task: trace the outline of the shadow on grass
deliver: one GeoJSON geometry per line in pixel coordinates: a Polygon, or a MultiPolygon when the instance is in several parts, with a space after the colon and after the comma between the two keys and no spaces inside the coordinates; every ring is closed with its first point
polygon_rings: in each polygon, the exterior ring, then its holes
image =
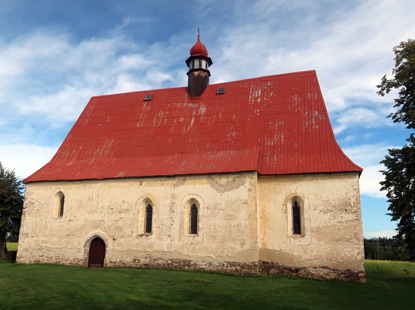
{"type": "Polygon", "coordinates": [[[277,275],[273,276],[253,276],[159,269],[120,268],[89,269],[78,267],[47,265],[27,265],[3,263],[0,266],[0,309],[150,309],[362,309],[384,309],[411,308],[415,284],[415,277],[400,278],[381,275],[369,275],[367,284],[328,280],[324,281],[277,275]]]}

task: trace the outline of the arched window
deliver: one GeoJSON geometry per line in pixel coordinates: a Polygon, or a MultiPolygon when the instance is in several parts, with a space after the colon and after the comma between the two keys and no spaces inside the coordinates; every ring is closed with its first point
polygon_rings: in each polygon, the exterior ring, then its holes
{"type": "Polygon", "coordinates": [[[64,205],[65,197],[61,192],[59,203],[59,212],[58,216],[61,217],[63,217],[64,211],[64,205]]]}
{"type": "Polygon", "coordinates": [[[136,202],[136,208],[134,218],[134,238],[152,238],[154,231],[157,227],[157,224],[155,227],[152,221],[157,219],[157,204],[151,199],[147,197],[141,197],[136,202]]]}
{"type": "Polygon", "coordinates": [[[145,233],[151,234],[152,232],[152,217],[153,209],[151,204],[148,204],[146,207],[146,214],[145,229],[145,233]]]}
{"type": "Polygon", "coordinates": [[[55,193],[53,197],[52,204],[53,209],[52,207],[53,213],[52,214],[53,218],[57,219],[62,218],[64,214],[65,196],[60,190],[59,192],[55,193]]]}
{"type": "Polygon", "coordinates": [[[192,204],[191,208],[190,209],[190,229],[189,233],[192,234],[196,235],[198,232],[198,209],[196,205],[197,204],[192,204]]]}
{"type": "Polygon", "coordinates": [[[293,234],[296,235],[300,235],[302,234],[301,225],[301,208],[298,202],[295,200],[293,203],[292,207],[293,225],[293,234]]]}

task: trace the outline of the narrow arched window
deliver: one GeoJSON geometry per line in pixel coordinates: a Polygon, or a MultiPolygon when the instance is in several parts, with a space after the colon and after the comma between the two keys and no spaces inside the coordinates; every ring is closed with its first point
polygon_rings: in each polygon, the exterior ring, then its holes
{"type": "Polygon", "coordinates": [[[193,203],[190,209],[190,234],[197,234],[198,232],[198,209],[196,205],[194,204],[193,203]]]}
{"type": "Polygon", "coordinates": [[[293,234],[297,235],[301,235],[302,234],[301,227],[301,208],[297,201],[294,201],[293,205],[292,206],[293,224],[293,234]]]}
{"type": "Polygon", "coordinates": [[[59,202],[59,215],[58,215],[59,217],[63,217],[64,211],[64,206],[65,196],[62,194],[61,194],[59,202]]]}
{"type": "Polygon", "coordinates": [[[65,196],[60,190],[59,192],[55,193],[53,197],[53,218],[56,219],[62,218],[64,214],[65,196]]]}
{"type": "Polygon", "coordinates": [[[146,208],[146,216],[145,229],[145,233],[151,234],[152,232],[152,217],[153,209],[151,205],[152,204],[148,204],[146,208]]]}

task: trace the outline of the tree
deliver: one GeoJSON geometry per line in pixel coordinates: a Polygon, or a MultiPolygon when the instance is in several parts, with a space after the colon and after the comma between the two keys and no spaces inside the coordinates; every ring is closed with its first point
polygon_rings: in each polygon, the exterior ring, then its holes
{"type": "MultiPolygon", "coordinates": [[[[390,149],[382,162],[385,166],[387,170],[381,171],[385,178],[381,183],[381,189],[387,191],[387,197],[390,204],[388,208],[393,221],[398,221],[397,236],[407,244],[410,255],[410,259],[415,259],[415,139],[414,132],[411,132],[406,144],[400,149],[390,149]]],[[[389,79],[384,75],[378,88],[379,88],[378,94],[383,96],[393,90],[398,90],[398,98],[394,99],[396,111],[389,115],[395,123],[399,122],[405,124],[407,129],[415,130],[415,40],[409,39],[408,41],[402,42],[393,49],[395,54],[395,67],[392,71],[392,78],[389,79]]]]}
{"type": "Polygon", "coordinates": [[[24,198],[23,197],[22,192],[24,187],[21,181],[16,176],[14,171],[11,171],[4,168],[0,161],[0,259],[4,258],[7,253],[6,242],[6,238],[11,235],[17,236],[19,231],[24,198]]]}
{"type": "Polygon", "coordinates": [[[388,238],[381,237],[377,238],[372,238],[370,239],[364,238],[365,259],[384,260],[407,261],[409,258],[409,256],[406,244],[404,244],[402,240],[395,238],[388,238]]]}

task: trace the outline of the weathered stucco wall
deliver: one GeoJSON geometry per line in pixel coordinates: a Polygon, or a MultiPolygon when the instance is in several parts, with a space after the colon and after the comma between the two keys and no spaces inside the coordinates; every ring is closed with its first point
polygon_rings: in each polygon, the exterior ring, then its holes
{"type": "Polygon", "coordinates": [[[271,274],[276,273],[294,274],[318,278],[332,278],[364,281],[364,257],[358,173],[348,173],[280,176],[257,176],[256,171],[222,175],[165,177],[115,180],[29,183],[26,188],[26,196],[17,259],[21,263],[47,263],[70,264],[87,266],[90,241],[98,235],[106,244],[105,266],[144,266],[212,270],[230,272],[271,274]],[[197,203],[199,210],[198,235],[189,235],[189,215],[191,203],[197,203]],[[301,235],[293,235],[292,204],[296,198],[301,207],[301,235]],[[150,202],[153,207],[152,234],[145,234],[145,207],[150,202]],[[64,214],[59,218],[60,193],[64,193],[64,214]]]}
{"type": "Polygon", "coordinates": [[[257,182],[256,172],[245,173],[203,176],[187,176],[94,181],[48,182],[28,183],[26,189],[26,194],[17,260],[22,263],[33,263],[38,262],[82,265],[86,266],[90,241],[98,235],[105,241],[107,249],[105,260],[105,266],[158,266],[184,268],[198,268],[211,270],[226,269],[237,271],[246,264],[257,260],[256,190],[257,182]],[[197,201],[199,209],[199,226],[197,235],[190,235],[188,219],[190,204],[197,201]],[[144,234],[144,220],[145,206],[150,202],[153,206],[153,225],[152,234],[144,234]],[[64,215],[59,219],[57,207],[61,191],[64,195],[64,215]]]}
{"type": "Polygon", "coordinates": [[[259,259],[262,263],[262,268],[270,272],[294,273],[311,277],[338,278],[345,279],[360,280],[364,278],[364,255],[360,200],[359,181],[359,173],[338,173],[334,174],[320,174],[273,176],[258,176],[258,219],[259,259]],[[301,205],[301,219],[302,235],[293,235],[293,227],[292,205],[295,199],[301,205]]]}

